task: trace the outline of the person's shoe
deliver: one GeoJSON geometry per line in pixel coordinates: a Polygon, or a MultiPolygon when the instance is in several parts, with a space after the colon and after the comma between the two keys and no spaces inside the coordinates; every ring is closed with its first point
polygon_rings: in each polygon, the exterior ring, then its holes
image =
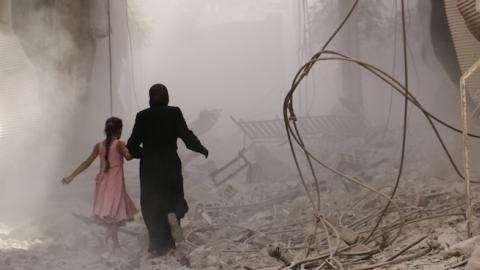
{"type": "Polygon", "coordinates": [[[152,258],[161,257],[167,255],[167,254],[169,250],[167,249],[149,249],[148,252],[149,256],[148,257],[152,258]]]}
{"type": "Polygon", "coordinates": [[[171,234],[176,243],[182,242],[183,240],[183,231],[179,224],[175,213],[169,213],[168,216],[168,220],[170,227],[171,234]]]}

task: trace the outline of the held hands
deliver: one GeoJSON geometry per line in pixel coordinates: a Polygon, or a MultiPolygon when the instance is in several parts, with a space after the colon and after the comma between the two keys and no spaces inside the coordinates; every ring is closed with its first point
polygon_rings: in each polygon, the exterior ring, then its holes
{"type": "Polygon", "coordinates": [[[73,181],[73,177],[69,176],[65,177],[63,177],[61,182],[63,183],[61,184],[68,184],[73,181]]]}

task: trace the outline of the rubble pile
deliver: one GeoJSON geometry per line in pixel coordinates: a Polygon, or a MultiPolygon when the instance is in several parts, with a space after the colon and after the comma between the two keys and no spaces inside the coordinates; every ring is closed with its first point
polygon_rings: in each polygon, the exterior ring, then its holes
{"type": "MultiPolygon", "coordinates": [[[[191,263],[191,268],[181,266],[172,254],[159,258],[150,258],[146,251],[147,241],[146,230],[140,217],[122,228],[120,235],[121,248],[114,252],[103,241],[104,228],[96,224],[82,212],[60,216],[56,213],[44,218],[49,222],[34,221],[14,229],[0,224],[0,269],[12,270],[31,269],[107,269],[118,270],[137,269],[141,270],[178,269],[331,269],[340,264],[330,258],[340,258],[343,269],[456,269],[479,269],[474,254],[478,254],[480,242],[479,237],[467,238],[464,214],[463,183],[452,180],[447,176],[441,178],[428,176],[420,165],[411,167],[406,171],[396,197],[396,206],[391,206],[376,231],[369,237],[386,202],[382,196],[364,189],[347,188],[333,175],[320,171],[318,177],[321,181],[321,197],[322,217],[315,217],[310,201],[298,179],[290,174],[286,177],[264,181],[252,181],[245,172],[217,186],[197,164],[188,169],[197,171],[185,179],[186,191],[191,210],[182,221],[185,238],[184,245],[191,263]],[[336,256],[330,256],[331,245],[338,246],[336,256]]],[[[385,159],[381,165],[362,169],[361,179],[382,193],[390,194],[392,187],[384,184],[395,177],[397,170],[385,159]]],[[[315,191],[315,186],[311,182],[307,187],[315,191]]]]}
{"type": "MultiPolygon", "coordinates": [[[[409,269],[407,268],[395,268],[399,262],[405,267],[412,265],[421,265],[426,269],[442,269],[465,261],[469,254],[465,252],[446,257],[451,246],[465,239],[466,231],[462,206],[463,199],[462,184],[451,184],[446,191],[444,180],[431,178],[426,189],[418,191],[418,179],[412,178],[406,180],[398,195],[399,207],[405,221],[401,222],[395,208],[390,210],[371,241],[364,241],[377,219],[376,218],[384,206],[384,201],[376,195],[369,192],[348,193],[342,189],[332,189],[327,193],[323,193],[322,208],[328,210],[324,217],[339,231],[339,239],[331,235],[331,241],[338,241],[342,253],[351,258],[351,264],[344,264],[345,269],[374,269],[375,262],[391,261],[393,269],[409,269]],[[404,260],[411,257],[410,261],[394,261],[397,257],[404,260]]],[[[189,225],[187,240],[192,248],[192,261],[204,262],[198,269],[207,269],[205,261],[212,260],[211,254],[217,254],[220,264],[215,269],[284,269],[298,269],[291,266],[307,257],[329,257],[324,255],[328,248],[325,232],[320,226],[315,230],[315,219],[312,215],[311,205],[299,186],[285,190],[285,194],[273,197],[256,202],[251,198],[235,205],[230,204],[209,206],[201,205],[201,210],[195,209],[197,214],[189,225]]],[[[263,194],[270,192],[273,185],[251,184],[251,196],[264,188],[263,194]]],[[[305,270],[321,266],[323,259],[319,259],[305,270]]],[[[378,188],[388,193],[389,188],[378,188]]],[[[413,173],[408,176],[420,175],[413,173]]],[[[328,234],[334,234],[330,229],[328,234]]],[[[385,181],[378,181],[378,185],[385,181]]]]}

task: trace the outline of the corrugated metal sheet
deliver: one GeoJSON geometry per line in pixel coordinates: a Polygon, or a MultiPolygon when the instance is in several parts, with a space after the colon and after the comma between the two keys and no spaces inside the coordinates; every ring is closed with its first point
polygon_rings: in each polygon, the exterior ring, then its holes
{"type": "MultiPolygon", "coordinates": [[[[458,9],[456,0],[445,0],[445,4],[446,12],[450,29],[454,43],[458,61],[463,74],[479,57],[480,59],[480,43],[468,29],[464,19],[458,9]]],[[[480,74],[476,72],[467,82],[467,90],[470,96],[473,100],[475,104],[480,105],[480,74]]],[[[458,0],[459,4],[464,0],[458,0]]]]}
{"type": "Polygon", "coordinates": [[[466,23],[467,27],[474,36],[476,39],[480,41],[480,12],[476,10],[476,5],[474,0],[458,0],[457,3],[458,8],[464,19],[466,23]]]}

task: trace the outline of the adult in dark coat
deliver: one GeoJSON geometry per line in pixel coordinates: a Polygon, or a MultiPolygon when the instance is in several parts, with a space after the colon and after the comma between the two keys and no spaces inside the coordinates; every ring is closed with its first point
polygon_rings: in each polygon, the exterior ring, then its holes
{"type": "Polygon", "coordinates": [[[177,139],[181,138],[188,149],[202,154],[207,157],[209,153],[192,131],[188,128],[181,111],[178,107],[168,106],[169,99],[167,88],[161,84],[155,84],[150,89],[150,108],[143,110],[137,114],[131,136],[128,141],[127,147],[134,158],[140,158],[141,207],[142,214],[149,233],[149,251],[156,255],[163,255],[170,249],[175,248],[175,242],[170,232],[170,227],[167,217],[169,213],[175,213],[179,223],[189,209],[184,196],[183,182],[181,161],[177,153],[177,139]]]}

